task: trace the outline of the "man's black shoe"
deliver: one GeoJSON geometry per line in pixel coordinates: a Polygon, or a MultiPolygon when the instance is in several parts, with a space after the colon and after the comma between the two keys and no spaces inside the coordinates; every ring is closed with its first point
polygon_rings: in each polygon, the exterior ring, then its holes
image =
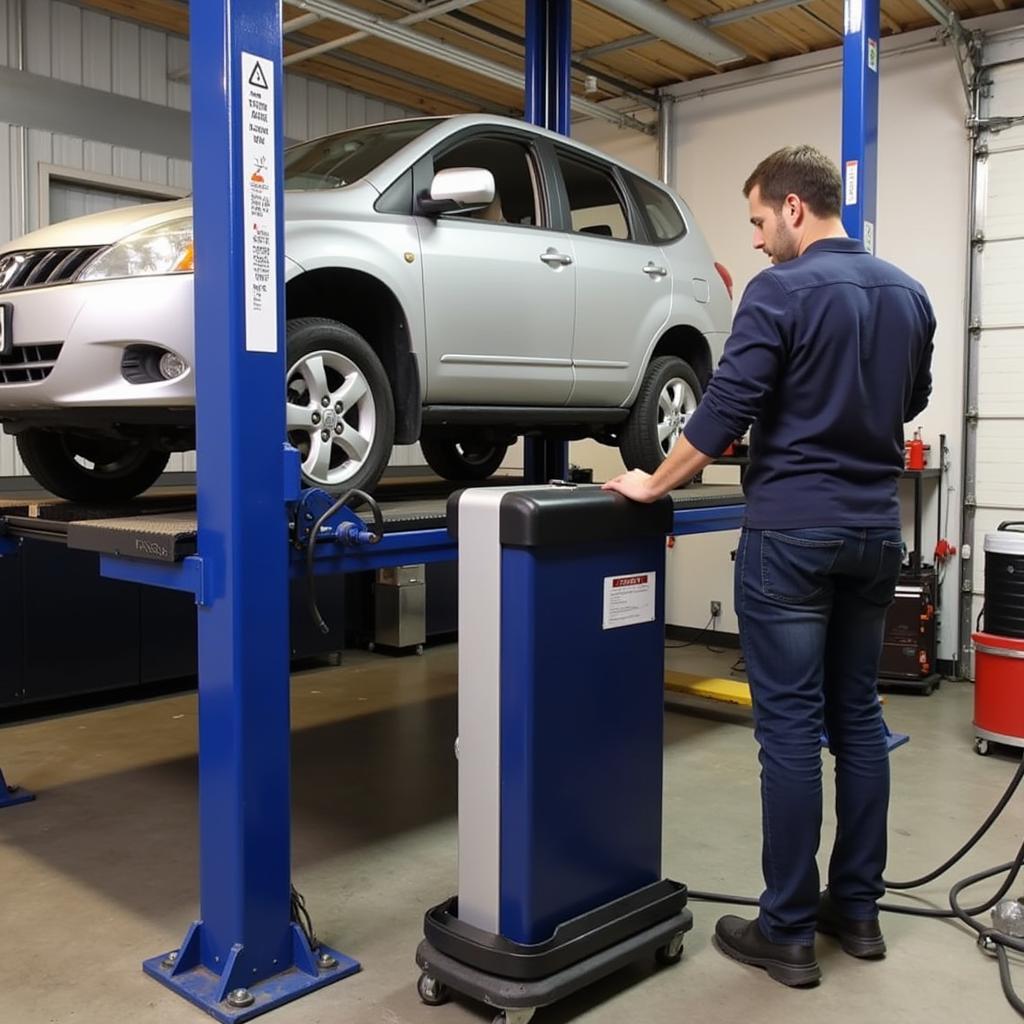
{"type": "Polygon", "coordinates": [[[882,959],[886,954],[886,946],[877,918],[863,920],[849,918],[842,915],[831,899],[827,890],[820,897],[817,921],[817,930],[824,934],[834,936],[838,939],[844,951],[855,957],[863,959],[882,959]]]}
{"type": "Polygon", "coordinates": [[[821,971],[815,957],[814,946],[774,943],[766,938],[761,931],[757,920],[750,921],[728,914],[717,921],[714,942],[722,953],[739,962],[764,969],[771,978],[787,986],[802,987],[815,985],[820,981],[821,971]]]}

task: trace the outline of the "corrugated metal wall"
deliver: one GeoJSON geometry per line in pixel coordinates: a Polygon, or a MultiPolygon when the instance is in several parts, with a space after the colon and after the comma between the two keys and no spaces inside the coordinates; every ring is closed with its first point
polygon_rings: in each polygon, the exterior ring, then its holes
{"type": "MultiPolygon", "coordinates": [[[[24,34],[18,35],[20,0],[0,0],[0,65],[84,86],[81,103],[90,104],[90,90],[100,90],[184,111],[189,109],[189,83],[168,77],[188,68],[188,41],[54,0],[27,0],[24,4],[24,34]]],[[[157,154],[0,122],[0,244],[39,226],[39,164],[49,164],[141,182],[187,189],[190,185],[190,162],[157,154]]],[[[366,123],[405,116],[405,110],[343,89],[289,74],[286,78],[285,134],[294,141],[366,123]]],[[[0,435],[0,478],[25,475],[11,437],[0,435]]],[[[193,470],[194,455],[174,455],[169,470],[193,470]]],[[[396,452],[393,463],[401,465],[422,461],[415,452],[405,448],[396,452]]]]}

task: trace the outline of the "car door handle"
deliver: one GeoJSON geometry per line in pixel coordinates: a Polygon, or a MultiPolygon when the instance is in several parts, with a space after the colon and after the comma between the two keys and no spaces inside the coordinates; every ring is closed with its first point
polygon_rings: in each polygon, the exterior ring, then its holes
{"type": "Polygon", "coordinates": [[[567,266],[573,264],[573,259],[570,255],[558,252],[553,249],[549,249],[540,255],[540,260],[548,265],[553,267],[562,266],[567,266]]]}
{"type": "Polygon", "coordinates": [[[658,277],[663,277],[667,276],[668,272],[666,268],[655,264],[653,262],[649,262],[641,269],[644,273],[653,278],[658,277]]]}

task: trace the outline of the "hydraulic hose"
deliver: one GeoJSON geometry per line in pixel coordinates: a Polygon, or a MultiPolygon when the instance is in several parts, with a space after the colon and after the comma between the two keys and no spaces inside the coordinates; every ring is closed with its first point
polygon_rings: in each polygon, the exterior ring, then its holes
{"type": "Polygon", "coordinates": [[[307,602],[311,617],[322,634],[330,633],[330,628],[324,619],[318,606],[314,565],[316,547],[321,529],[327,521],[344,507],[353,498],[357,498],[369,506],[373,515],[374,525],[372,543],[378,543],[381,539],[384,531],[383,516],[379,505],[374,498],[362,491],[354,488],[343,493],[317,520],[310,532],[306,550],[307,602]]]}

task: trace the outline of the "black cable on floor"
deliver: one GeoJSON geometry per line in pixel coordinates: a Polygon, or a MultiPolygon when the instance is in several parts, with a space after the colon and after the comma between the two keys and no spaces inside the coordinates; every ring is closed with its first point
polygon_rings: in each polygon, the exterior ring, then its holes
{"type": "Polygon", "coordinates": [[[902,882],[884,881],[887,890],[894,891],[914,889],[929,883],[944,874],[967,855],[988,832],[1000,815],[1024,779],[1024,757],[1021,763],[1003,794],[984,822],[961,848],[939,867],[919,878],[902,882]]]}
{"type": "Polygon", "coordinates": [[[703,635],[707,633],[711,628],[714,621],[714,615],[708,621],[703,628],[699,630],[691,640],[674,644],[666,643],[665,646],[666,649],[681,649],[695,646],[703,635]]]}
{"type": "MultiPolygon", "coordinates": [[[[877,905],[880,911],[908,916],[935,919],[958,920],[977,933],[979,946],[997,957],[1002,988],[1008,1003],[1024,1017],[1024,1002],[1013,987],[1008,949],[1024,954],[1024,940],[1010,936],[980,921],[978,917],[994,908],[1006,895],[1024,868],[1024,842],[1014,860],[967,877],[954,884],[948,894],[950,910],[924,907],[915,907],[881,902],[877,905]],[[994,895],[976,907],[965,909],[960,904],[960,894],[977,884],[1005,873],[1006,877],[994,895]]],[[[884,882],[887,891],[905,892],[928,884],[947,872],[967,855],[989,831],[1004,810],[1024,779],[1024,757],[1021,764],[993,809],[979,827],[959,850],[938,867],[919,878],[903,882],[884,882]]],[[[690,890],[687,897],[695,901],[750,907],[759,907],[759,899],[728,894],[690,890]]]]}
{"type": "Polygon", "coordinates": [[[313,928],[311,917],[306,906],[305,899],[292,883],[291,888],[291,920],[298,925],[305,935],[311,949],[315,952],[320,946],[319,940],[313,928]]]}

